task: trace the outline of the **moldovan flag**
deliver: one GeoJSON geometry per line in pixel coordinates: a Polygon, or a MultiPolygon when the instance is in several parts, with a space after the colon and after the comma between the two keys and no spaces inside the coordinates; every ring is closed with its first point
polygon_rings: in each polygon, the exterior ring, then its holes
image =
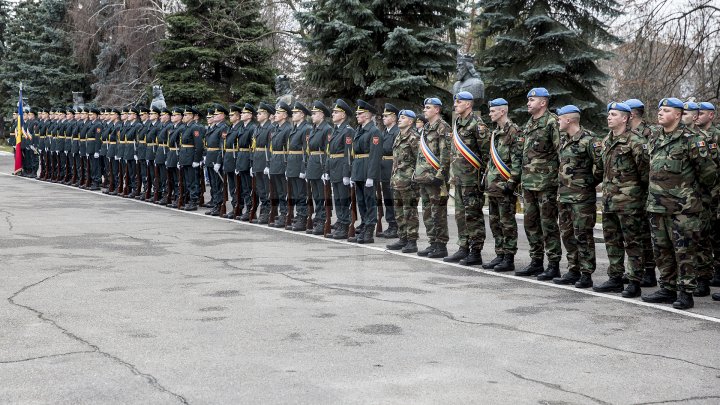
{"type": "Polygon", "coordinates": [[[19,173],[22,169],[22,149],[21,145],[23,136],[23,129],[24,125],[23,112],[22,84],[21,83],[19,93],[18,109],[17,118],[17,123],[15,139],[15,167],[14,174],[19,173]]]}

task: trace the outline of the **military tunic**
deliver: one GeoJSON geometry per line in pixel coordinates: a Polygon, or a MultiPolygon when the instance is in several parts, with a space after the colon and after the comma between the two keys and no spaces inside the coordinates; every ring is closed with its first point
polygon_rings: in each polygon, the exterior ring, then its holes
{"type": "Polygon", "coordinates": [[[327,157],[327,144],[332,132],[330,125],[324,121],[317,125],[313,125],[310,135],[306,139],[306,178],[310,186],[310,192],[313,199],[315,211],[313,221],[313,227],[321,226],[325,221],[326,215],[324,193],[324,184],[321,178],[326,171],[327,157]]]}
{"type": "Polygon", "coordinates": [[[268,164],[270,175],[270,180],[272,184],[274,193],[273,198],[273,204],[278,207],[279,215],[276,222],[276,225],[284,228],[285,218],[287,214],[287,185],[285,175],[287,164],[287,145],[290,134],[294,126],[290,122],[286,121],[280,125],[276,125],[275,129],[270,141],[271,145],[271,156],[268,164]]]}
{"type": "Polygon", "coordinates": [[[381,141],[382,135],[374,122],[370,122],[358,129],[353,139],[353,157],[351,171],[351,180],[355,182],[356,188],[356,195],[358,210],[362,220],[362,225],[369,229],[375,226],[377,222],[377,202],[375,188],[376,184],[381,180],[381,163],[383,152],[381,141]],[[373,179],[373,187],[366,187],[366,179],[373,179]]]}
{"type": "Polygon", "coordinates": [[[351,177],[352,144],[355,132],[346,119],[342,124],[332,126],[333,130],[327,145],[328,159],[326,170],[329,176],[332,187],[333,199],[338,223],[346,226],[350,224],[351,220],[350,205],[350,186],[344,184],[343,179],[351,177]]]}
{"type": "Polygon", "coordinates": [[[305,158],[306,140],[313,126],[306,121],[303,121],[298,124],[293,126],[290,134],[287,140],[287,156],[286,175],[289,186],[292,192],[291,198],[293,206],[295,210],[295,221],[305,221],[308,215],[307,208],[307,184],[305,179],[300,178],[300,173],[306,173],[306,162],[305,158]]]}

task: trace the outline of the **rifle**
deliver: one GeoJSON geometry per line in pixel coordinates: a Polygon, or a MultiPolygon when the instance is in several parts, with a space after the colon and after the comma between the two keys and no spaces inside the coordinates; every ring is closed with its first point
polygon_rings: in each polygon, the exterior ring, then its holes
{"type": "Polygon", "coordinates": [[[249,217],[249,221],[252,222],[256,217],[258,206],[259,200],[257,194],[256,181],[256,177],[252,175],[251,186],[251,197],[252,205],[250,209],[249,217]]]}
{"type": "Polygon", "coordinates": [[[350,186],[350,199],[351,223],[349,227],[348,233],[348,237],[351,238],[356,236],[356,232],[355,223],[357,220],[357,213],[356,192],[355,187],[350,186]]]}
{"type": "Polygon", "coordinates": [[[292,192],[293,192],[290,178],[286,182],[287,184],[287,214],[285,224],[286,228],[292,225],[292,222],[294,218],[294,200],[292,192]]]}
{"type": "Polygon", "coordinates": [[[183,170],[182,165],[181,168],[177,170],[179,174],[178,177],[179,184],[178,191],[178,207],[176,208],[180,209],[184,208],[184,202],[185,204],[184,197],[185,197],[184,182],[183,170]]]}
{"type": "Polygon", "coordinates": [[[153,184],[154,191],[153,196],[153,202],[157,202],[160,198],[159,193],[160,188],[159,169],[157,164],[153,164],[154,171],[153,184]]]}
{"type": "Polygon", "coordinates": [[[136,177],[137,189],[135,194],[140,195],[142,190],[142,178],[141,174],[142,170],[141,169],[143,164],[141,160],[138,160],[136,166],[136,177]]]}
{"type": "Polygon", "coordinates": [[[382,223],[382,219],[384,216],[382,188],[379,182],[375,186],[376,188],[377,212],[376,236],[381,236],[383,230],[382,223]]]}
{"type": "Polygon", "coordinates": [[[76,159],[75,159],[70,155],[72,154],[68,154],[68,162],[72,161],[71,168],[71,175],[70,182],[71,184],[75,184],[77,180],[77,170],[76,159]]]}
{"type": "Polygon", "coordinates": [[[205,176],[205,172],[206,168],[202,165],[198,168],[200,178],[200,182],[199,205],[200,206],[204,205],[205,203],[204,197],[206,190],[205,176]]]}
{"type": "Polygon", "coordinates": [[[270,206],[270,212],[268,222],[269,226],[273,224],[277,215],[277,194],[274,188],[271,176],[268,174],[269,196],[271,208],[270,206]]]}
{"type": "Polygon", "coordinates": [[[325,208],[326,216],[323,233],[324,237],[328,237],[331,232],[332,201],[332,194],[330,186],[330,182],[329,180],[324,183],[324,188],[325,208]]]}
{"type": "Polygon", "coordinates": [[[122,194],[124,186],[124,170],[122,162],[122,160],[116,160],[117,164],[118,178],[118,184],[115,190],[116,190],[117,194],[122,194]]]}
{"type": "Polygon", "coordinates": [[[128,161],[127,161],[124,166],[124,181],[123,196],[127,196],[130,192],[130,180],[131,182],[129,171],[130,162],[128,161]]]}
{"type": "Polygon", "coordinates": [[[113,171],[112,169],[114,160],[111,158],[107,160],[109,163],[107,169],[107,176],[106,178],[108,182],[108,193],[113,192],[115,188],[113,171]]]}
{"type": "Polygon", "coordinates": [[[220,208],[220,216],[222,216],[226,215],[227,211],[226,206],[228,199],[228,177],[227,173],[223,173],[223,200],[222,204],[220,208]]]}
{"type": "Polygon", "coordinates": [[[308,208],[308,215],[306,223],[306,228],[308,229],[312,229],[313,227],[313,222],[312,218],[314,210],[314,201],[311,188],[310,183],[306,181],[307,190],[308,208]]]}

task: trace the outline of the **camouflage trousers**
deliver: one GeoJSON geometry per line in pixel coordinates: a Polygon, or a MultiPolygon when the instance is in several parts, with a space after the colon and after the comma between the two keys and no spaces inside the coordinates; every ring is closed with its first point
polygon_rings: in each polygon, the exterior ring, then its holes
{"type": "Polygon", "coordinates": [[[700,238],[697,248],[697,260],[696,273],[698,278],[709,280],[713,278],[713,254],[714,248],[713,244],[717,244],[713,239],[713,235],[714,232],[711,212],[707,208],[700,214],[701,222],[700,238]]]}
{"type": "Polygon", "coordinates": [[[517,251],[517,245],[518,229],[515,217],[517,196],[513,195],[512,196],[488,197],[489,217],[489,224],[495,243],[495,251],[497,256],[509,254],[514,255],[517,251]]]}
{"type": "Polygon", "coordinates": [[[596,221],[596,206],[594,202],[588,202],[584,203],[559,203],[559,225],[562,242],[566,251],[566,256],[568,263],[568,271],[587,273],[592,274],[596,268],[596,255],[593,231],[596,221]]]}
{"type": "Polygon", "coordinates": [[[696,255],[702,227],[700,214],[673,214],[667,215],[650,213],[650,220],[655,259],[660,273],[660,286],[670,290],[680,289],[691,293],[696,286],[696,255]]]}
{"type": "Polygon", "coordinates": [[[550,262],[560,262],[562,251],[558,221],[557,188],[554,188],[546,190],[539,191],[529,190],[523,190],[524,206],[524,229],[530,245],[530,258],[542,260],[545,253],[550,262]]]}
{"type": "Polygon", "coordinates": [[[458,231],[458,245],[462,247],[482,249],[485,241],[486,233],[484,219],[484,214],[482,210],[484,203],[484,193],[479,185],[467,186],[455,185],[455,218],[458,231]]]}
{"type": "Polygon", "coordinates": [[[622,277],[626,272],[629,279],[635,281],[641,281],[644,271],[645,258],[644,253],[644,236],[646,232],[645,226],[649,221],[644,210],[636,213],[624,213],[604,212],[602,219],[603,233],[609,264],[607,272],[609,277],[622,277]],[[628,260],[628,271],[625,272],[624,258],[627,253],[628,260]]]}
{"type": "Polygon", "coordinates": [[[417,208],[418,200],[418,192],[416,189],[402,190],[393,189],[393,204],[395,211],[395,216],[398,226],[398,235],[400,239],[413,240],[418,240],[419,221],[417,208]]]}
{"type": "Polygon", "coordinates": [[[446,244],[449,240],[449,235],[447,219],[447,206],[448,196],[441,193],[441,187],[428,184],[419,184],[420,197],[422,202],[422,211],[423,221],[428,239],[429,244],[434,242],[446,244]]]}
{"type": "Polygon", "coordinates": [[[655,267],[655,261],[651,237],[651,229],[649,219],[647,214],[643,214],[643,231],[640,236],[642,241],[643,255],[643,259],[644,267],[647,271],[654,272],[655,267]]]}

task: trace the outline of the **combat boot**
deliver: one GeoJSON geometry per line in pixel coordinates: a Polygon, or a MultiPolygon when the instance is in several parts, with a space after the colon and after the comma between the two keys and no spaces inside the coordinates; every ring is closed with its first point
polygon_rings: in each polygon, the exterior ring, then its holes
{"type": "Polygon", "coordinates": [[[468,266],[477,265],[482,265],[483,263],[482,261],[481,250],[474,247],[470,248],[467,256],[459,261],[459,264],[468,266]]]}
{"type": "Polygon", "coordinates": [[[171,208],[175,208],[174,209],[178,207],[178,201],[176,200],[172,201],[168,206],[171,208]]]}
{"type": "Polygon", "coordinates": [[[449,255],[448,254],[447,248],[445,243],[437,242],[434,245],[434,249],[426,256],[429,258],[443,258],[449,255]]]}
{"type": "Polygon", "coordinates": [[[510,254],[505,254],[503,257],[503,261],[494,267],[493,270],[496,272],[504,272],[513,271],[515,270],[514,261],[514,255],[510,254]]]}
{"type": "Polygon", "coordinates": [[[641,297],[642,301],[646,302],[655,303],[663,303],[670,304],[674,303],[677,299],[677,292],[673,291],[663,287],[649,295],[643,296],[641,297]]]}
{"type": "Polygon", "coordinates": [[[592,274],[588,273],[582,273],[580,277],[580,280],[575,283],[575,287],[578,288],[589,288],[593,286],[592,274]]]}
{"type": "Polygon", "coordinates": [[[642,279],[640,282],[640,287],[654,287],[658,285],[657,280],[654,268],[646,268],[643,275],[642,279]]]}
{"type": "Polygon", "coordinates": [[[553,283],[561,285],[573,285],[580,280],[581,275],[579,271],[568,271],[561,277],[556,277],[552,279],[553,283]]]}
{"type": "Polygon", "coordinates": [[[543,263],[543,258],[538,259],[532,258],[530,263],[525,267],[519,271],[516,271],[515,274],[517,276],[535,276],[544,272],[543,263]]]}
{"type": "Polygon", "coordinates": [[[269,216],[266,212],[265,214],[261,214],[258,220],[257,221],[258,224],[265,224],[265,225],[269,223],[269,216]]]}
{"type": "Polygon", "coordinates": [[[537,276],[537,280],[542,281],[548,281],[561,276],[559,266],[559,262],[550,262],[549,263],[545,271],[537,276]]]}
{"type": "Polygon", "coordinates": [[[349,230],[349,224],[342,224],[338,223],[335,231],[332,235],[332,238],[335,239],[339,240],[346,239],[348,238],[349,230]]]}
{"type": "Polygon", "coordinates": [[[306,222],[307,218],[303,216],[300,216],[296,217],[296,220],[292,227],[292,230],[296,232],[306,231],[306,222]]]}
{"type": "Polygon", "coordinates": [[[705,297],[710,295],[710,281],[706,279],[697,279],[697,285],[695,289],[692,294],[695,297],[705,297]]]}
{"type": "Polygon", "coordinates": [[[500,254],[501,255],[496,256],[491,262],[483,264],[481,268],[488,269],[493,269],[494,267],[502,262],[504,258],[504,255],[500,254]]]}
{"type": "Polygon", "coordinates": [[[720,293],[713,293],[711,297],[713,301],[720,301],[720,293]]]}
{"type": "Polygon", "coordinates": [[[422,250],[417,252],[418,257],[419,256],[425,257],[432,251],[434,247],[434,243],[431,243],[428,247],[422,250]]]}
{"type": "Polygon", "coordinates": [[[285,227],[286,217],[285,215],[279,215],[276,219],[276,221],[270,226],[272,227],[279,228],[283,228],[285,227]]]}
{"type": "Polygon", "coordinates": [[[387,239],[398,238],[398,227],[397,223],[390,223],[387,229],[382,233],[382,237],[386,238],[387,239]]]}
{"type": "Polygon", "coordinates": [[[323,222],[319,222],[315,224],[312,230],[312,234],[315,235],[323,235],[324,231],[324,224],[323,222]]]}
{"type": "Polygon", "coordinates": [[[196,204],[191,202],[192,203],[187,204],[184,208],[185,211],[197,211],[198,207],[196,204]]]}
{"type": "Polygon", "coordinates": [[[690,293],[683,290],[681,290],[678,295],[677,300],[672,304],[673,308],[678,309],[684,310],[686,309],[690,309],[694,307],[694,303],[693,294],[690,293]]]}
{"type": "Polygon", "coordinates": [[[362,240],[358,239],[358,243],[361,244],[367,244],[374,243],[374,231],[373,227],[366,227],[362,240]]]}
{"type": "Polygon", "coordinates": [[[418,251],[417,246],[416,240],[409,240],[406,245],[402,248],[402,253],[413,253],[418,251]]]}
{"type": "Polygon", "coordinates": [[[408,241],[404,238],[400,238],[400,239],[393,243],[386,245],[387,250],[400,250],[406,245],[408,241]]]}
{"type": "Polygon", "coordinates": [[[716,287],[720,287],[720,269],[717,269],[717,267],[714,271],[714,275],[712,279],[710,281],[710,286],[716,287]]]}
{"type": "Polygon", "coordinates": [[[641,284],[640,282],[631,280],[628,284],[626,288],[622,292],[622,297],[627,298],[633,298],[637,297],[641,295],[641,284]]]}
{"type": "Polygon", "coordinates": [[[249,210],[245,212],[239,217],[240,222],[241,221],[248,222],[250,218],[250,214],[249,210]]]}
{"type": "Polygon", "coordinates": [[[623,291],[624,287],[622,280],[622,275],[617,277],[611,277],[605,282],[598,286],[594,286],[593,289],[595,292],[610,293],[610,292],[619,293],[623,291]]]}
{"type": "Polygon", "coordinates": [[[443,258],[444,263],[445,262],[458,262],[468,256],[470,250],[466,247],[462,247],[462,245],[454,254],[443,258]]]}

